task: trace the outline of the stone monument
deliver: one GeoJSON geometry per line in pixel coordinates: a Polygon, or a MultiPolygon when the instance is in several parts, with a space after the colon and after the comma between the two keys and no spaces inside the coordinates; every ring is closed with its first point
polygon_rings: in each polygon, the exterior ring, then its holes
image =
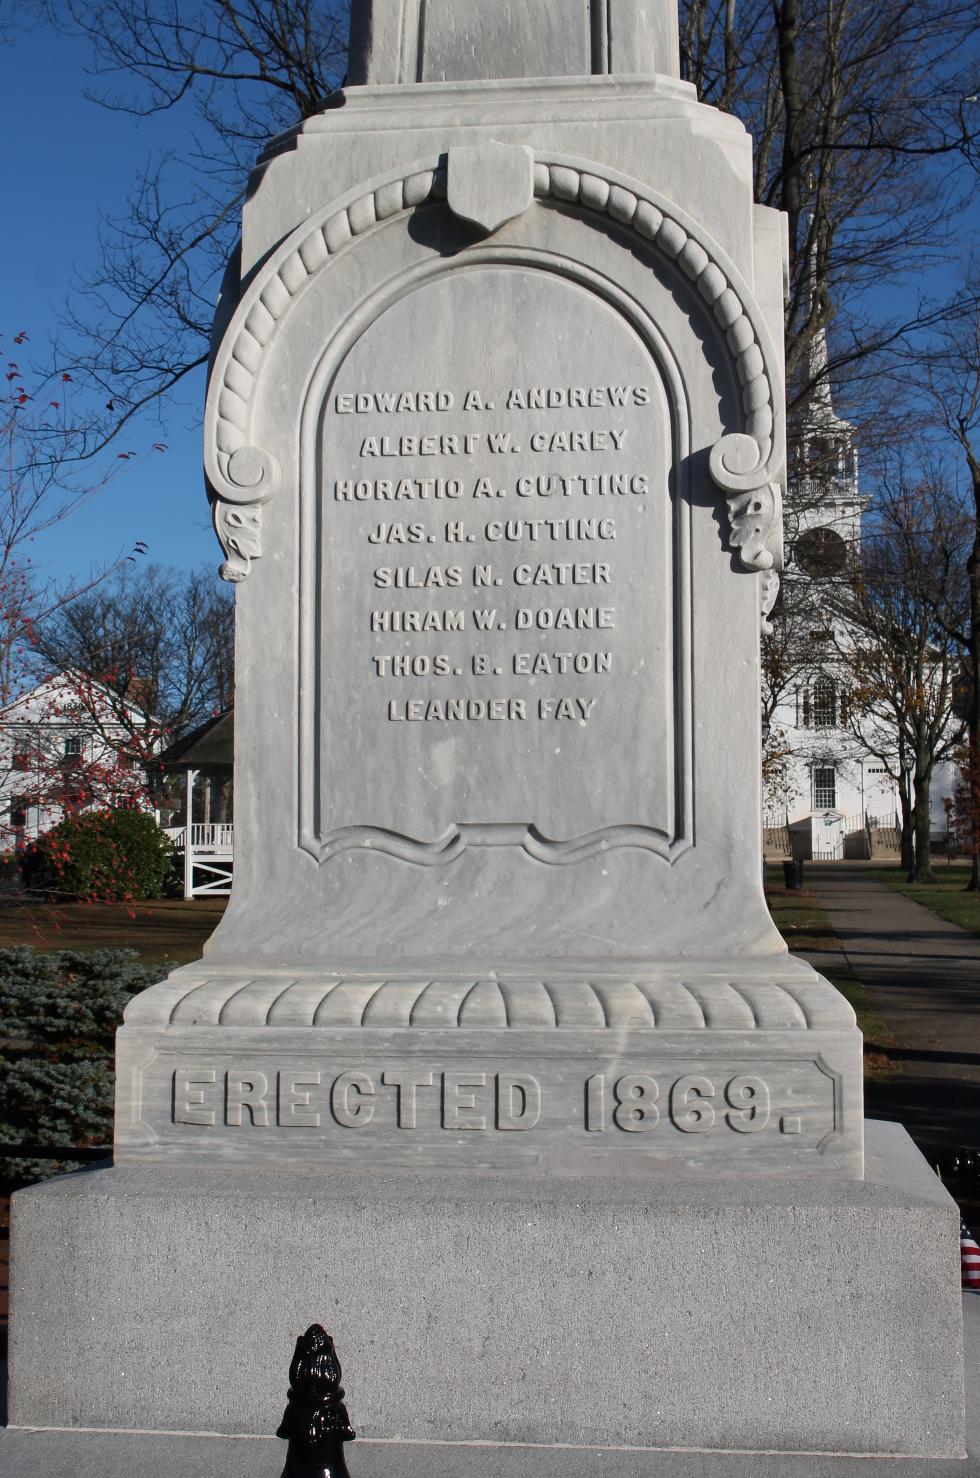
{"type": "Polygon", "coordinates": [[[42,1251],[68,1235],[83,1296],[60,1344],[40,1318],[15,1331],[12,1418],[19,1424],[121,1427],[141,1381],[150,1427],[174,1431],[266,1431],[277,1421],[276,1351],[314,1318],[329,1322],[348,1369],[356,1424],[365,1437],[420,1440],[954,1455],[963,1447],[956,1211],[898,1129],[863,1125],[861,1040],[851,1009],[829,983],[787,952],[766,911],[760,880],[759,635],[777,596],[785,458],[781,343],[786,243],[780,215],[753,204],[750,138],[678,78],[675,0],[355,0],[349,84],[258,161],[218,310],[205,428],[207,486],[237,605],[235,882],[229,910],[202,958],[133,1000],[118,1038],[116,1168],[22,1195],[15,1301],[44,1300],[42,1251]],[[150,1381],[132,1335],[151,1298],[182,1358],[150,1381]],[[84,1300],[112,1308],[119,1332],[92,1331],[84,1300]],[[878,1297],[884,1262],[905,1302],[878,1297]],[[584,1320],[590,1359],[568,1364],[584,1320]]]}

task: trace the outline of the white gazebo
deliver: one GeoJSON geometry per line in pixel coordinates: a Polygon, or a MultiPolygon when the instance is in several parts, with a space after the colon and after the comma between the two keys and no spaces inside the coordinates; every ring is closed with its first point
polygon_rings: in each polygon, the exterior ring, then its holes
{"type": "Polygon", "coordinates": [[[160,762],[164,770],[182,772],[185,776],[183,825],[164,827],[183,863],[184,899],[230,895],[234,856],[234,828],[232,820],[213,816],[215,796],[226,792],[233,773],[234,709],[229,709],[201,725],[160,755],[160,762]]]}

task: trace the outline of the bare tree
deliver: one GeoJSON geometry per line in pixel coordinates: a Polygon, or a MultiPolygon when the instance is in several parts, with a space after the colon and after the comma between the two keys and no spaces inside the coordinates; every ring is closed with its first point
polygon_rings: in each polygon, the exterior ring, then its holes
{"type": "Polygon", "coordinates": [[[127,421],[152,405],[159,408],[206,359],[214,305],[224,267],[237,239],[240,210],[248,173],[268,139],[314,113],[344,78],[349,0],[47,0],[55,24],[88,38],[92,47],[93,95],[108,108],[139,116],[182,109],[195,117],[195,147],[185,158],[168,155],[150,160],[132,186],[125,212],[104,227],[98,264],[82,276],[65,316],[66,335],[61,351],[73,371],[107,393],[108,404],[100,425],[101,438],[110,440],[127,421]]]}
{"type": "MultiPolygon", "coordinates": [[[[740,115],[756,138],[756,199],[787,211],[793,281],[787,317],[788,364],[795,403],[804,404],[809,393],[808,347],[817,331],[835,324],[834,378],[856,380],[856,369],[901,330],[865,292],[943,245],[976,165],[975,63],[979,0],[810,0],[681,0],[682,67],[705,101],[740,115]]],[[[80,374],[112,393],[101,433],[110,437],[126,419],[166,397],[203,363],[220,271],[235,241],[238,212],[248,170],[266,139],[314,113],[344,78],[348,0],[46,0],[55,22],[87,37],[93,50],[94,95],[108,106],[138,115],[180,109],[195,113],[198,143],[191,157],[155,159],[134,184],[125,216],[106,229],[99,266],[84,279],[71,311],[65,349],[80,374]]]]}
{"type": "MultiPolygon", "coordinates": [[[[786,213],[789,228],[790,288],[785,317],[791,469],[785,516],[787,548],[792,552],[799,533],[813,523],[834,475],[835,441],[827,438],[827,464],[821,467],[812,414],[831,388],[864,451],[885,451],[927,418],[922,399],[890,394],[894,358],[910,336],[942,321],[943,310],[913,288],[898,303],[879,289],[904,277],[913,284],[923,268],[950,250],[976,175],[978,110],[975,84],[980,7],[972,0],[881,0],[873,6],[854,0],[684,0],[681,9],[682,70],[704,100],[739,115],[754,138],[755,198],[786,213]]],[[[766,769],[777,789],[788,781],[784,736],[772,718],[793,690],[814,682],[820,658],[810,634],[821,625],[818,594],[790,559],[771,633],[763,643],[763,715],[766,769]]]]}
{"type": "Polygon", "coordinates": [[[20,369],[28,352],[28,335],[22,329],[7,343],[3,387],[0,399],[0,705],[5,707],[34,676],[34,635],[37,625],[61,605],[93,587],[124,559],[132,558],[146,547],[138,542],[133,553],[122,550],[110,553],[100,566],[65,587],[39,577],[30,560],[35,543],[102,489],[138,455],[128,450],[92,458],[101,437],[91,406],[75,394],[74,378],[67,370],[39,379],[20,369]]]}
{"type": "Polygon", "coordinates": [[[37,631],[37,646],[46,661],[57,670],[76,674],[77,703],[85,705],[86,684],[92,685],[91,722],[98,723],[100,714],[129,733],[144,764],[161,741],[168,742],[231,704],[233,693],[233,603],[230,591],[207,570],[188,573],[152,566],[145,569],[124,568],[106,583],[59,608],[37,631]]]}
{"type": "Polygon", "coordinates": [[[952,633],[962,646],[965,667],[964,698],[967,744],[964,784],[972,858],[969,891],[980,891],[980,274],[974,269],[949,309],[946,322],[921,354],[912,356],[912,377],[918,390],[924,386],[935,415],[967,474],[967,502],[970,531],[964,562],[968,595],[952,633]]]}
{"type": "Polygon", "coordinates": [[[22,842],[29,811],[37,813],[34,825],[48,826],[61,815],[93,807],[160,805],[165,786],[157,759],[161,746],[231,704],[233,687],[233,602],[230,590],[216,581],[212,572],[184,573],[157,567],[135,568],[125,563],[107,580],[51,609],[31,632],[35,672],[46,676],[0,710],[0,840],[6,844],[22,842]]]}
{"type": "MultiPolygon", "coordinates": [[[[979,115],[975,99],[979,8],[975,0],[878,0],[873,6],[859,0],[763,0],[687,0],[681,7],[682,69],[705,100],[740,115],[755,138],[755,198],[787,213],[792,277],[785,324],[792,411],[805,406],[814,388],[809,349],[820,330],[834,329],[830,371],[839,392],[851,388],[854,402],[867,400],[869,362],[907,328],[866,294],[902,272],[918,272],[929,255],[943,249],[961,206],[975,185],[979,115]]],[[[911,318],[929,320],[932,309],[921,303],[911,318]]]]}
{"type": "Polygon", "coordinates": [[[908,849],[911,879],[920,880],[930,877],[930,787],[936,763],[957,754],[964,728],[959,715],[962,684],[962,647],[956,636],[967,597],[963,558],[970,531],[961,506],[941,480],[910,482],[900,467],[895,484],[884,483],[863,536],[859,560],[826,593],[827,606],[835,615],[835,666],[848,672],[847,723],[865,751],[879,759],[899,785],[905,834],[915,842],[908,849]],[[911,768],[911,790],[906,775],[906,760],[911,768]]]}

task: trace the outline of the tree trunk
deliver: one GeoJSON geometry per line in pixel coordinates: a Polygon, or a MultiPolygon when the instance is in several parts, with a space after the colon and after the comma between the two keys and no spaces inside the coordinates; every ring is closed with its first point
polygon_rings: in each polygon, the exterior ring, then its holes
{"type": "Polygon", "coordinates": [[[773,7],[784,111],[784,127],[779,202],[788,219],[789,250],[791,273],[794,269],[798,245],[798,231],[802,200],[802,137],[803,105],[797,48],[799,33],[799,0],[777,0],[773,7]]]}
{"type": "Polygon", "coordinates": [[[901,866],[911,880],[913,874],[913,841],[912,810],[909,797],[907,777],[903,776],[899,783],[899,793],[901,812],[901,866]]]}
{"type": "Polygon", "coordinates": [[[909,880],[919,882],[933,880],[933,874],[930,842],[931,838],[929,794],[933,766],[929,765],[925,770],[916,772],[913,816],[914,848],[913,864],[909,874],[909,880]]]}
{"type": "MultiPolygon", "coordinates": [[[[965,891],[980,892],[980,745],[971,724],[968,744],[966,774],[964,778],[966,795],[967,821],[971,867],[965,891]]],[[[975,692],[977,685],[977,675],[974,671],[973,681],[975,692]]],[[[975,701],[971,706],[971,714],[975,715],[975,701]]]]}
{"type": "Polygon", "coordinates": [[[968,664],[970,687],[967,724],[968,728],[966,787],[967,791],[968,821],[971,852],[971,871],[967,891],[980,891],[980,463],[967,448],[968,463],[971,474],[974,508],[974,538],[967,565],[969,587],[970,619],[968,664]]]}

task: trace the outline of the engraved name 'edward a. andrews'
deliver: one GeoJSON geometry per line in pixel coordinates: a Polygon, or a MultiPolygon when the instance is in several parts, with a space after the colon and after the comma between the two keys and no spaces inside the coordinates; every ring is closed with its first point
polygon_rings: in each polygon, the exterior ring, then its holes
{"type": "MultiPolygon", "coordinates": [[[[410,390],[403,389],[394,391],[365,391],[354,393],[337,393],[333,399],[333,409],[338,415],[359,414],[426,414],[461,409],[467,411],[493,411],[496,407],[496,399],[478,389],[468,389],[458,394],[448,389],[410,390]]],[[[612,385],[602,386],[508,388],[500,399],[505,410],[591,409],[641,407],[650,404],[650,389],[648,385],[612,385]]]]}

